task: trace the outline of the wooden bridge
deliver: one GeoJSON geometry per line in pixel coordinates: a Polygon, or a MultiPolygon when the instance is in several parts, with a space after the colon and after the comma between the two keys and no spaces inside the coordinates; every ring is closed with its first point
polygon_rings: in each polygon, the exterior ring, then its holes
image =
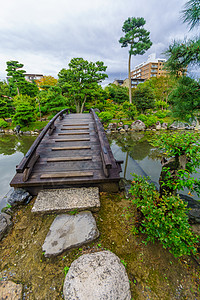
{"type": "Polygon", "coordinates": [[[37,195],[40,190],[47,188],[85,187],[94,186],[98,186],[101,191],[109,191],[114,192],[118,190],[118,184],[120,179],[121,165],[122,161],[115,161],[102,125],[98,117],[92,108],[88,114],[72,114],[66,109],[58,113],[46,126],[37,138],[25,156],[16,168],[16,174],[9,185],[16,188],[22,187],[33,195],[37,195]]]}

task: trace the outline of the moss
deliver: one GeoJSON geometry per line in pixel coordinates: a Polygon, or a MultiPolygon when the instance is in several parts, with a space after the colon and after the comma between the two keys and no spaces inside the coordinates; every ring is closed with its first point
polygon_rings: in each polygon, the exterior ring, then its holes
{"type": "Polygon", "coordinates": [[[142,236],[133,236],[131,230],[134,218],[134,209],[132,209],[130,200],[124,199],[123,194],[111,194],[101,193],[101,208],[99,212],[94,214],[100,234],[100,236],[98,240],[85,246],[65,252],[63,254],[53,258],[45,258],[42,252],[42,246],[51,224],[56,215],[36,215],[31,213],[33,202],[26,206],[20,208],[14,212],[13,217],[14,226],[9,235],[2,240],[0,246],[0,278],[12,280],[19,283],[23,283],[24,289],[24,299],[62,299],[62,290],[64,279],[64,268],[69,267],[74,260],[83,254],[108,249],[115,253],[126,264],[126,268],[130,282],[131,290],[133,299],[177,299],[194,299],[200,297],[198,290],[199,282],[199,272],[198,268],[190,258],[186,258],[182,261],[174,258],[167,250],[165,250],[157,243],[146,246],[142,243],[142,236]]]}

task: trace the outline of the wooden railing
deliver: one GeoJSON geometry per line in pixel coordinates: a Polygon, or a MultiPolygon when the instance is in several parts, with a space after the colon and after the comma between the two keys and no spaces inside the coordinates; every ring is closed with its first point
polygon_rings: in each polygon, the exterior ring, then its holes
{"type": "Polygon", "coordinates": [[[36,150],[39,145],[47,132],[49,131],[49,135],[51,135],[52,134],[56,127],[55,127],[54,123],[58,117],[59,118],[62,119],[65,112],[69,113],[69,109],[63,109],[63,110],[56,114],[44,128],[39,135],[32,145],[29,150],[24,157],[20,163],[16,168],[16,172],[19,173],[24,173],[23,180],[26,182],[31,172],[34,165],[38,159],[39,157],[40,156],[36,154],[36,150]]]}
{"type": "Polygon", "coordinates": [[[90,111],[92,114],[93,118],[95,122],[95,129],[98,135],[100,144],[101,154],[102,161],[103,165],[103,170],[106,177],[109,177],[109,169],[113,168],[112,167],[112,161],[104,139],[105,135],[104,129],[102,124],[101,123],[100,119],[99,119],[94,110],[94,109],[91,108],[90,111]]]}

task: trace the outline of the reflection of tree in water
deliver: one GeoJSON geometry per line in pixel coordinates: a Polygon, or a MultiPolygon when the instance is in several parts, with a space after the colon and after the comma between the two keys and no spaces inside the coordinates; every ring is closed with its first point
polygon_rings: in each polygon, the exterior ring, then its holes
{"type": "Polygon", "coordinates": [[[135,160],[143,160],[149,154],[150,150],[152,147],[148,141],[146,139],[145,135],[140,133],[132,132],[134,133],[120,134],[113,135],[112,134],[111,139],[115,141],[118,146],[120,147],[123,152],[129,153],[130,156],[135,160]]]}
{"type": "Polygon", "coordinates": [[[116,133],[118,134],[112,134],[111,136],[107,136],[110,144],[110,146],[114,140],[119,147],[120,147],[123,152],[128,153],[130,157],[131,157],[135,160],[142,160],[147,156],[153,160],[156,160],[161,159],[162,155],[160,150],[155,148],[150,144],[152,136],[155,133],[149,132],[142,133],[138,132],[129,132],[131,133],[122,134],[116,133]]]}
{"type": "Polygon", "coordinates": [[[19,136],[7,135],[3,135],[1,136],[0,137],[0,154],[9,155],[11,155],[18,151],[18,152],[22,152],[25,156],[26,153],[29,149],[36,137],[30,136],[19,136]]]}
{"type": "Polygon", "coordinates": [[[148,141],[146,140],[142,140],[144,141],[138,141],[136,145],[132,147],[131,151],[129,151],[129,153],[130,157],[131,157],[135,160],[142,160],[149,155],[150,151],[152,147],[148,141]]]}
{"type": "Polygon", "coordinates": [[[25,155],[33,143],[36,138],[36,136],[21,136],[20,138],[19,136],[18,142],[16,148],[17,151],[23,153],[25,155]]]}
{"type": "Polygon", "coordinates": [[[157,148],[152,148],[149,154],[149,158],[151,158],[153,160],[161,160],[163,156],[164,158],[165,156],[161,150],[157,148]]]}
{"type": "Polygon", "coordinates": [[[1,137],[0,135],[0,154],[9,155],[11,155],[15,153],[16,151],[15,146],[16,148],[17,140],[15,136],[6,135],[2,135],[1,137]]]}

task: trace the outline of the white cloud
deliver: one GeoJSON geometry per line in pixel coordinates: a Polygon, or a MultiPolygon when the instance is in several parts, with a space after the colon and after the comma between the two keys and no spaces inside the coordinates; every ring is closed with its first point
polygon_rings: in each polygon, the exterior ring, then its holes
{"type": "Polygon", "coordinates": [[[183,39],[188,32],[186,26],[181,23],[179,13],[186,0],[150,0],[137,1],[129,0],[73,0],[37,0],[33,1],[21,0],[10,0],[2,2],[0,13],[0,39],[1,43],[0,52],[0,78],[5,78],[6,61],[11,60],[17,60],[24,64],[24,69],[30,73],[38,73],[49,74],[56,76],[62,67],[66,68],[70,60],[74,57],[82,57],[88,60],[93,61],[102,60],[108,66],[107,70],[111,81],[116,77],[124,76],[127,72],[128,49],[122,49],[118,41],[123,34],[121,30],[123,23],[127,18],[132,16],[139,17],[144,17],[146,21],[146,27],[150,32],[153,45],[144,56],[137,56],[132,58],[132,67],[145,60],[150,53],[156,52],[159,57],[174,38],[183,39]]]}

